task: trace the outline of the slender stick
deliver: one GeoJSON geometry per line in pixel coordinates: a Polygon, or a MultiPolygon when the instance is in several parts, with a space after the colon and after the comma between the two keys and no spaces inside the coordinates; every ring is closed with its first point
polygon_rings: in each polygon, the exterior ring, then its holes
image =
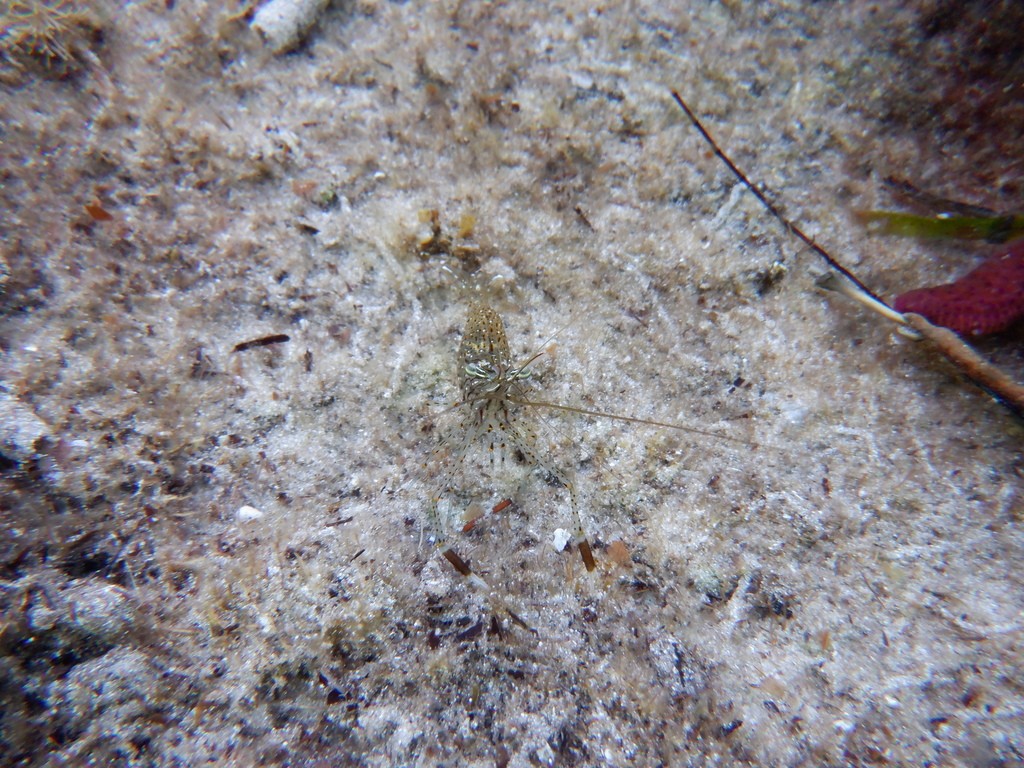
{"type": "Polygon", "coordinates": [[[818,282],[821,287],[838,291],[857,301],[882,316],[899,324],[901,332],[917,340],[926,339],[948,360],[973,383],[995,398],[1020,418],[1024,418],[1024,385],[1019,384],[999,368],[985,360],[953,331],[934,325],[920,315],[909,313],[898,313],[871,291],[853,274],[819,246],[781,212],[746,176],[723,152],[709,133],[676,91],[672,90],[672,96],[718,157],[744,186],[748,188],[772,215],[823,259],[831,268],[845,277],[849,284],[835,278],[833,272],[818,282]]]}
{"type": "Polygon", "coordinates": [[[903,317],[906,323],[930,342],[971,381],[1000,401],[1020,418],[1024,418],[1024,385],[1018,384],[1008,375],[1000,369],[982,358],[953,331],[932,324],[922,316],[912,313],[904,313],[903,317]]]}
{"type": "Polygon", "coordinates": [[[834,258],[781,212],[760,189],[756,187],[719,147],[715,140],[675,90],[671,90],[672,96],[718,157],[729,169],[743,185],[747,187],[764,206],[786,229],[796,236],[817,254],[833,269],[841,273],[852,282],[865,294],[884,306],[884,301],[869,289],[852,273],[834,258]]]}

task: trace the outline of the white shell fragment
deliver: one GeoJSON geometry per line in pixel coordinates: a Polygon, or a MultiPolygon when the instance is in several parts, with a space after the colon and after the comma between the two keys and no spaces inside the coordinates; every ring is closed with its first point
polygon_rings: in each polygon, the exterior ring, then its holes
{"type": "Polygon", "coordinates": [[[282,53],[298,45],[328,4],[329,0],[270,0],[256,12],[251,25],[261,36],[266,44],[276,53],[282,53]]]}
{"type": "Polygon", "coordinates": [[[0,437],[0,452],[19,462],[29,461],[35,454],[38,439],[52,435],[50,427],[25,404],[5,391],[0,390],[0,425],[3,425],[3,433],[0,437]]]}
{"type": "Polygon", "coordinates": [[[236,515],[238,522],[243,523],[249,522],[260,519],[264,516],[264,513],[260,510],[248,505],[244,505],[238,509],[236,515]]]}
{"type": "Polygon", "coordinates": [[[562,528],[558,528],[554,532],[552,540],[552,544],[557,552],[562,552],[572,538],[571,534],[566,530],[562,528]]]}

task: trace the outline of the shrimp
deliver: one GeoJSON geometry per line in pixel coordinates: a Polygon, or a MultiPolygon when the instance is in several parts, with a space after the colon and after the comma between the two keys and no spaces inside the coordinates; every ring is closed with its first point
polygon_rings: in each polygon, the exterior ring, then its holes
{"type": "Polygon", "coordinates": [[[469,408],[464,438],[449,463],[437,493],[430,499],[429,520],[439,549],[456,570],[479,586],[484,584],[447,540],[438,506],[445,494],[449,493],[456,472],[462,464],[471,445],[483,441],[493,462],[496,455],[503,456],[511,449],[522,455],[527,463],[544,471],[568,491],[575,535],[574,539],[587,570],[592,572],[596,564],[580,515],[576,486],[559,468],[543,459],[537,449],[537,436],[529,422],[520,415],[514,406],[526,403],[527,382],[531,374],[529,367],[539,354],[516,366],[513,362],[503,321],[496,311],[482,304],[472,304],[459,351],[461,398],[460,404],[469,408]]]}
{"type": "MultiPolygon", "coordinates": [[[[588,572],[595,571],[596,563],[581,515],[577,487],[569,475],[543,457],[539,451],[537,435],[531,423],[523,414],[521,406],[550,409],[682,431],[747,444],[741,440],[717,433],[686,426],[591,410],[529,398],[530,366],[542,353],[537,353],[518,365],[513,361],[503,320],[494,309],[481,303],[472,303],[458,353],[461,400],[453,406],[467,408],[467,414],[459,428],[463,433],[454,451],[445,458],[437,491],[430,498],[428,521],[437,548],[458,573],[486,594],[491,594],[488,585],[457,552],[446,534],[439,505],[452,490],[456,474],[464,462],[471,446],[480,443],[485,445],[493,463],[496,456],[503,458],[509,450],[517,452],[532,467],[539,468],[568,491],[574,543],[588,572]]],[[[517,623],[529,628],[512,610],[502,605],[517,623]]],[[[495,511],[511,504],[502,502],[495,511]]]]}

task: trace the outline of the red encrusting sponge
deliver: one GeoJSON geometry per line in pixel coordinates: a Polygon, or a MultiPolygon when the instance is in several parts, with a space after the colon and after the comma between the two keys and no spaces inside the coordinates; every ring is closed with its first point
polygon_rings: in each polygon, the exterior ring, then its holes
{"type": "Polygon", "coordinates": [[[988,258],[978,267],[955,282],[938,286],[913,290],[898,296],[893,303],[894,310],[903,313],[915,313],[921,315],[934,324],[948,328],[963,336],[979,336],[1003,331],[1024,315],[1024,239],[988,258]]]}

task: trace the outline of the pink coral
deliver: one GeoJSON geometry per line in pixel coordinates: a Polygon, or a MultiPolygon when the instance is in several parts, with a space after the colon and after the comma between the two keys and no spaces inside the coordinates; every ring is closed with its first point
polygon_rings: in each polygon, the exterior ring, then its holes
{"type": "Polygon", "coordinates": [[[1024,315],[1024,239],[991,256],[975,269],[955,282],[932,287],[913,290],[898,296],[893,303],[894,308],[901,313],[912,312],[923,316],[934,324],[948,328],[964,336],[978,336],[1003,331],[1024,315]]]}

